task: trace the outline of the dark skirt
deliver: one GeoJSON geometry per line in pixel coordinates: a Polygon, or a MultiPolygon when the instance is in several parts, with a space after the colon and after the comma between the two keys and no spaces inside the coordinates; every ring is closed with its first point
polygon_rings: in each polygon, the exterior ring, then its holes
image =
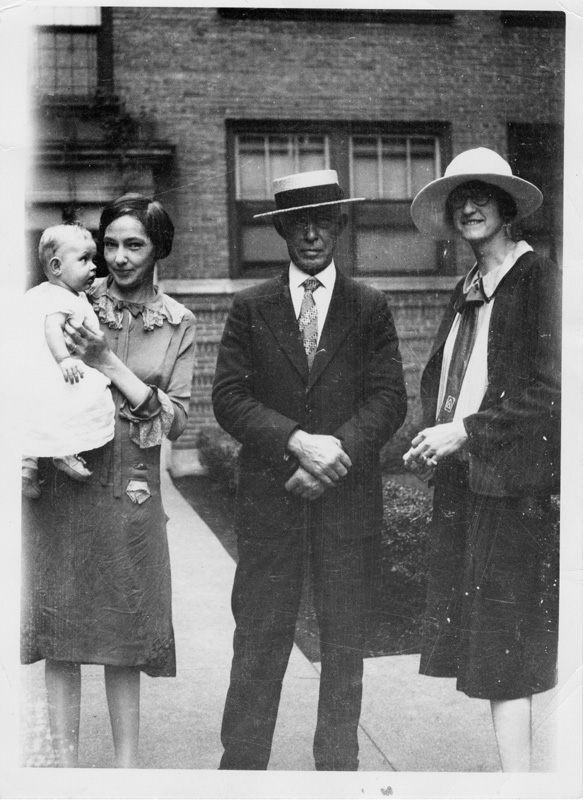
{"type": "Polygon", "coordinates": [[[428,589],[422,641],[420,672],[434,677],[457,677],[457,689],[472,697],[507,701],[551,689],[557,682],[559,558],[558,517],[549,497],[487,497],[469,492],[466,464],[454,460],[449,466],[440,466],[435,487],[432,535],[428,560],[428,589]]]}
{"type": "Polygon", "coordinates": [[[44,480],[42,497],[36,500],[23,499],[22,663],[31,663],[46,658],[70,662],[137,667],[152,676],[174,676],[176,671],[174,638],[171,613],[171,579],[165,515],[160,498],[159,447],[140,451],[127,439],[121,448],[110,443],[103,448],[83,454],[94,473],[87,483],[78,483],[55,469],[49,459],[41,459],[41,469],[44,480]],[[139,464],[142,476],[146,475],[151,497],[141,504],[133,504],[124,490],[139,464]],[[123,491],[114,491],[114,472],[123,491]],[[115,469],[109,468],[117,454],[115,469]]]}

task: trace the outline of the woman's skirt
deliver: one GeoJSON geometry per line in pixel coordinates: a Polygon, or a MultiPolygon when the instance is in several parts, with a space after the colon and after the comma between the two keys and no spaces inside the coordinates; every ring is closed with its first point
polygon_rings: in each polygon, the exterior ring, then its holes
{"type": "Polygon", "coordinates": [[[457,677],[457,688],[472,697],[499,700],[515,699],[548,690],[556,684],[558,628],[559,553],[558,514],[548,497],[487,497],[470,493],[466,464],[452,460],[451,465],[440,467],[435,486],[432,536],[428,558],[428,593],[422,640],[420,672],[434,677],[457,677]]]}
{"type": "Polygon", "coordinates": [[[83,453],[93,474],[87,483],[78,483],[54,468],[50,460],[41,458],[42,496],[35,500],[23,499],[22,662],[28,664],[44,658],[72,662],[137,667],[152,676],[174,676],[176,670],[171,608],[171,579],[165,515],[160,498],[159,447],[137,452],[127,448],[128,464],[117,464],[124,475],[124,486],[132,477],[132,462],[138,457],[145,461],[140,475],[146,475],[151,496],[143,503],[134,503],[125,491],[115,497],[113,484],[103,467],[111,458],[114,446],[111,442],[102,449],[83,453]]]}

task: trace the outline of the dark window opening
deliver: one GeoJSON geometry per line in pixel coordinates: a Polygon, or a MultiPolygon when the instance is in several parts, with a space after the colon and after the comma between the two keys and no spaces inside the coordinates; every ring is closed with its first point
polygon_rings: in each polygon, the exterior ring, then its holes
{"type": "Polygon", "coordinates": [[[501,12],[500,16],[501,22],[504,28],[525,27],[552,28],[564,29],[566,24],[564,12],[544,11],[539,11],[532,10],[526,11],[501,12]]]}
{"type": "Polygon", "coordinates": [[[519,232],[536,251],[560,263],[562,255],[563,176],[564,172],[563,155],[563,126],[556,124],[523,124],[509,123],[508,128],[508,139],[509,161],[515,175],[533,183],[542,191],[544,199],[542,205],[536,212],[519,223],[519,232]]]}
{"type": "Polygon", "coordinates": [[[428,10],[412,11],[391,11],[379,9],[336,9],[284,8],[259,8],[229,7],[217,9],[218,15],[227,20],[269,21],[332,22],[358,23],[407,24],[432,24],[437,25],[450,24],[454,17],[454,13],[428,10]]]}

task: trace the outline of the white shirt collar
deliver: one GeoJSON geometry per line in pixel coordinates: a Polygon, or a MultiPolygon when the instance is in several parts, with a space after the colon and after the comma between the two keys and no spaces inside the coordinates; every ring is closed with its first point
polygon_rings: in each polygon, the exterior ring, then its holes
{"type": "MultiPolygon", "coordinates": [[[[336,270],[334,260],[332,260],[330,264],[315,276],[327,290],[331,290],[334,285],[336,277],[336,270]]],[[[295,289],[301,286],[304,281],[310,276],[305,272],[301,270],[292,262],[290,262],[289,271],[289,281],[290,289],[295,289]]]]}
{"type": "MultiPolygon", "coordinates": [[[[532,247],[526,241],[522,240],[515,244],[515,246],[507,255],[503,262],[494,270],[482,276],[484,292],[488,299],[492,296],[501,280],[510,270],[521,256],[528,252],[532,251],[532,247]]],[[[476,262],[464,280],[463,290],[466,294],[471,285],[476,279],[478,275],[478,267],[476,262]]]]}

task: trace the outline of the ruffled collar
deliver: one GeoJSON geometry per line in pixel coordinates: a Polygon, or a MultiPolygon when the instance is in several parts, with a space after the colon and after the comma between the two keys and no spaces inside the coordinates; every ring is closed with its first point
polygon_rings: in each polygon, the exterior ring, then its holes
{"type": "Polygon", "coordinates": [[[115,297],[110,293],[111,277],[96,279],[87,294],[93,304],[100,321],[106,324],[113,329],[121,329],[123,324],[123,312],[125,308],[135,317],[142,316],[144,330],[150,331],[157,327],[161,327],[166,319],[171,325],[179,325],[186,312],[186,307],[159,291],[157,286],[154,286],[156,297],[148,303],[129,302],[115,297]]]}

